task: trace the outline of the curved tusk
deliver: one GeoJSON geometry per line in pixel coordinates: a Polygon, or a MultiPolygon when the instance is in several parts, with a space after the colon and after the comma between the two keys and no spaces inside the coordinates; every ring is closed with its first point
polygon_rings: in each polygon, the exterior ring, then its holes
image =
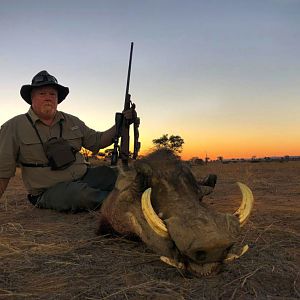
{"type": "Polygon", "coordinates": [[[237,183],[242,193],[243,199],[242,197],[242,202],[239,208],[239,209],[233,214],[239,218],[240,225],[241,227],[245,225],[251,213],[251,211],[253,207],[254,200],[252,192],[249,187],[248,188],[245,184],[238,182],[237,183]]]}
{"type": "Polygon", "coordinates": [[[176,260],[163,256],[162,257],[161,255],[160,260],[169,265],[176,268],[184,270],[185,269],[186,269],[183,263],[179,262],[176,261],[176,260]]]}
{"type": "Polygon", "coordinates": [[[155,212],[152,206],[151,201],[151,188],[147,188],[149,189],[145,190],[142,196],[141,201],[142,210],[145,218],[152,230],[160,236],[165,238],[169,236],[168,231],[165,224],[158,216],[155,212]]]}
{"type": "Polygon", "coordinates": [[[230,262],[241,257],[243,255],[249,250],[249,246],[248,245],[244,245],[239,254],[231,253],[230,252],[224,260],[224,262],[230,262]]]}

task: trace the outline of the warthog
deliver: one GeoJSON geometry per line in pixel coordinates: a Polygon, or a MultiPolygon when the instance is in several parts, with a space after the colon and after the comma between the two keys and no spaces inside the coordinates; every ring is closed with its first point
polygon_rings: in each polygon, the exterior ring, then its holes
{"type": "Polygon", "coordinates": [[[138,237],[150,248],[161,256],[161,260],[171,265],[185,270],[197,275],[206,275],[218,272],[222,263],[239,256],[230,252],[240,232],[240,228],[248,219],[253,203],[252,192],[244,185],[239,183],[243,196],[242,204],[236,214],[226,214],[217,212],[210,208],[201,201],[204,194],[189,167],[170,151],[166,150],[158,150],[144,158],[136,161],[134,176],[127,174],[120,175],[116,183],[116,187],[102,205],[99,229],[100,234],[116,232],[122,235],[138,237]]]}

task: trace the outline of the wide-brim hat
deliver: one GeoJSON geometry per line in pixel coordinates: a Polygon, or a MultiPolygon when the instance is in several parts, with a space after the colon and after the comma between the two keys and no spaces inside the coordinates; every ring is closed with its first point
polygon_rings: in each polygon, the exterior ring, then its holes
{"type": "Polygon", "coordinates": [[[29,104],[31,105],[31,93],[34,88],[48,85],[52,86],[57,90],[58,94],[58,103],[60,103],[65,99],[69,92],[69,88],[64,86],[60,85],[55,77],[49,74],[47,71],[43,70],[35,75],[32,80],[32,83],[28,85],[23,85],[20,90],[21,97],[29,104]]]}

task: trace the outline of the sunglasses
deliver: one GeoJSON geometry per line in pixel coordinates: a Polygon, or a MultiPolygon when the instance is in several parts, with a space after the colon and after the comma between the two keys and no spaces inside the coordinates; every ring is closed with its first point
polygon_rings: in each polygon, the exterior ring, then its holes
{"type": "Polygon", "coordinates": [[[35,76],[32,82],[32,84],[34,83],[47,82],[51,82],[58,83],[56,78],[54,76],[50,75],[37,75],[39,76],[35,76]]]}

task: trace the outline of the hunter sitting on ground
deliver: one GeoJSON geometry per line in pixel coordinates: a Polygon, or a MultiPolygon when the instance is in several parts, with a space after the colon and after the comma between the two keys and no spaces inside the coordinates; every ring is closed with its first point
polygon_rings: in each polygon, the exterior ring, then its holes
{"type": "MultiPolygon", "coordinates": [[[[117,176],[114,170],[106,166],[89,168],[83,156],[79,151],[83,147],[95,153],[112,144],[115,133],[115,126],[103,132],[96,131],[86,126],[84,122],[72,115],[57,110],[57,105],[65,99],[69,92],[69,88],[58,84],[57,79],[46,71],[42,71],[33,77],[31,84],[22,86],[20,93],[22,97],[31,107],[27,113],[12,118],[2,125],[0,132],[0,198],[4,192],[9,181],[15,174],[17,164],[20,165],[24,184],[28,192],[28,200],[37,207],[54,209],[60,211],[69,211],[90,210],[98,208],[106,197],[114,187],[117,176]]],[[[134,115],[131,109],[123,112],[124,117],[131,123],[134,115]]]]}

